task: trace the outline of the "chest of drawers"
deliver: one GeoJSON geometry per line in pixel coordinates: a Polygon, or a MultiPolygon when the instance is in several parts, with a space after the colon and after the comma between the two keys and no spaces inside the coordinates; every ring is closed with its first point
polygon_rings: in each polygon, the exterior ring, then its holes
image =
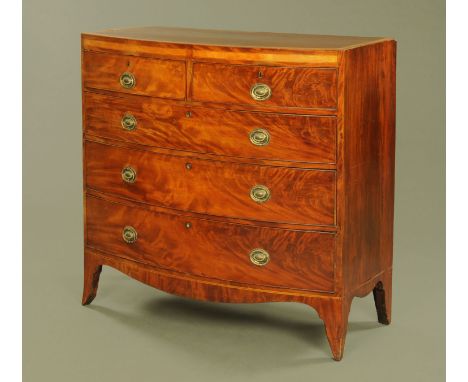
{"type": "Polygon", "coordinates": [[[395,41],[384,38],[348,37],[214,31],[150,27],[82,34],[82,57],[85,236],[83,304],[90,304],[96,295],[102,265],[113,267],[133,278],[167,292],[196,299],[232,303],[287,301],[305,303],[316,309],[323,322],[334,360],[342,357],[352,298],[373,293],[379,322],[389,324],[391,313],[395,121],[395,41]]]}

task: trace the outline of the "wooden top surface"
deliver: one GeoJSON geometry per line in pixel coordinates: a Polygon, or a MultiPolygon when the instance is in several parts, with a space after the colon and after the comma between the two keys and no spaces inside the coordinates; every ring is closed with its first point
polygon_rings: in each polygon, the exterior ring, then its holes
{"type": "Polygon", "coordinates": [[[376,37],[361,37],[281,33],[235,31],[179,28],[159,27],[139,27],[137,28],[112,29],[91,33],[83,33],[84,36],[96,36],[149,41],[180,44],[258,48],[296,49],[303,50],[344,50],[353,48],[359,46],[376,43],[382,41],[391,40],[390,38],[376,37]]]}

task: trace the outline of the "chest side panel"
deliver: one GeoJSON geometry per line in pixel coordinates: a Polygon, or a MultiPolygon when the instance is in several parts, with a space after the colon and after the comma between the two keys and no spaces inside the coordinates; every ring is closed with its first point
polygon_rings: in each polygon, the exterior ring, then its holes
{"type": "Polygon", "coordinates": [[[343,236],[343,259],[344,273],[350,293],[380,273],[390,268],[392,263],[394,183],[395,133],[395,64],[396,44],[393,40],[356,49],[346,52],[345,61],[344,128],[343,175],[345,179],[343,201],[344,205],[343,236]]]}

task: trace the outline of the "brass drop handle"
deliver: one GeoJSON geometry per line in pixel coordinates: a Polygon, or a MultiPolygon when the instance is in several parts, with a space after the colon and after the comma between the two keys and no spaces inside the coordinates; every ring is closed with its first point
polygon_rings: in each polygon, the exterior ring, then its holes
{"type": "Polygon", "coordinates": [[[124,167],[121,172],[122,180],[128,183],[135,183],[137,175],[136,170],[135,170],[131,167],[124,167]]]}
{"type": "Polygon", "coordinates": [[[137,125],[137,121],[135,117],[131,114],[130,113],[126,113],[121,119],[121,125],[124,130],[131,131],[135,129],[137,125]]]}
{"type": "Polygon", "coordinates": [[[131,226],[125,226],[122,232],[122,237],[125,242],[129,244],[132,244],[136,242],[137,238],[138,235],[136,229],[131,226]]]}
{"type": "Polygon", "coordinates": [[[251,87],[250,94],[252,98],[253,99],[257,101],[263,101],[267,100],[272,96],[272,92],[271,88],[267,85],[262,83],[256,83],[251,87]]]}
{"type": "Polygon", "coordinates": [[[251,143],[257,146],[265,146],[269,144],[270,140],[270,136],[269,132],[265,129],[258,128],[260,129],[255,129],[250,132],[249,137],[251,143]]]}
{"type": "Polygon", "coordinates": [[[267,186],[261,185],[255,185],[255,186],[251,188],[250,195],[251,199],[256,202],[259,203],[264,203],[269,200],[271,195],[270,191],[267,186]]]}
{"type": "Polygon", "coordinates": [[[136,81],[135,77],[132,73],[128,72],[125,72],[121,74],[120,79],[120,83],[123,88],[127,89],[131,89],[135,87],[136,81]]]}
{"type": "Polygon", "coordinates": [[[270,257],[269,253],[265,250],[260,248],[256,248],[251,251],[249,255],[250,259],[252,263],[258,266],[264,266],[270,261],[270,257]]]}

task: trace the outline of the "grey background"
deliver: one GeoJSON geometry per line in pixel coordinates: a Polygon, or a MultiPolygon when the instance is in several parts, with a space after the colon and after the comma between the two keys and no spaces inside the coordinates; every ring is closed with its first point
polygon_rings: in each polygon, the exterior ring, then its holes
{"type": "Polygon", "coordinates": [[[24,158],[23,162],[24,282],[24,381],[31,381],[172,381],[303,381],[442,381],[445,374],[445,334],[444,187],[445,1],[425,0],[229,1],[131,0],[25,0],[23,18],[23,87],[24,158]],[[241,305],[199,303],[171,296],[139,283],[109,268],[104,269],[98,296],[91,307],[80,306],[82,279],[82,249],[80,32],[107,28],[145,25],[181,26],[206,28],[395,37],[398,42],[397,87],[397,140],[393,323],[388,327],[378,326],[371,296],[353,301],[344,360],[339,363],[332,361],[321,322],[314,310],[306,306],[288,303],[241,305]]]}

